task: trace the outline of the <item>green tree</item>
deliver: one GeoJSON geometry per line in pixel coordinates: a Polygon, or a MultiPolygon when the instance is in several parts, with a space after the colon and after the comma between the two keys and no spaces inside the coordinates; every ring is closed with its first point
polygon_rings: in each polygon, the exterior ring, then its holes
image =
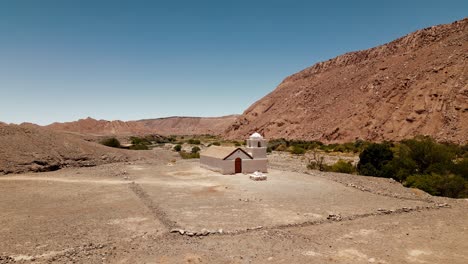
{"type": "Polygon", "coordinates": [[[393,159],[393,154],[388,143],[373,143],[368,145],[359,156],[360,160],[357,167],[358,171],[361,175],[382,177],[388,176],[384,174],[384,166],[393,159]]]}

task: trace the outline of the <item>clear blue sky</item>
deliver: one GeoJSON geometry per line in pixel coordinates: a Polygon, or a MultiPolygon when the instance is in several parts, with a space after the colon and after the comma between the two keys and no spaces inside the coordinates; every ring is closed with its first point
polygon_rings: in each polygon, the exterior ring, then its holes
{"type": "Polygon", "coordinates": [[[468,15],[468,0],[408,1],[304,1],[284,0],[246,1],[242,0],[230,1],[212,0],[163,1],[33,0],[0,1],[0,121],[11,123],[31,122],[45,124],[55,121],[69,121],[89,116],[100,119],[112,119],[130,120],[178,115],[191,116],[216,116],[243,112],[251,104],[273,90],[285,77],[317,62],[351,51],[369,48],[384,43],[421,28],[462,19],[468,15]]]}

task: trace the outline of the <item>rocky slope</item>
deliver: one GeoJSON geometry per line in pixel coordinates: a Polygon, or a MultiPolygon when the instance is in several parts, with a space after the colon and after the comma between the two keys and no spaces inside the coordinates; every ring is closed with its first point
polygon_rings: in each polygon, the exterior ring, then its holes
{"type": "Polygon", "coordinates": [[[166,135],[198,135],[203,134],[220,135],[237,119],[238,115],[228,115],[230,116],[214,117],[173,117],[154,119],[150,119],[135,121],[142,125],[146,128],[159,134],[166,135]]]}
{"type": "Polygon", "coordinates": [[[153,119],[149,119],[134,121],[115,121],[97,120],[90,118],[82,119],[72,122],[60,123],[56,123],[46,126],[46,128],[58,131],[74,132],[75,133],[97,135],[115,135],[119,136],[128,135],[156,134],[167,135],[196,135],[205,134],[220,135],[237,119],[236,115],[219,117],[173,117],[153,119]]]}
{"type": "Polygon", "coordinates": [[[116,120],[112,121],[102,120],[97,120],[89,117],[85,119],[80,119],[76,121],[70,122],[59,123],[57,122],[44,127],[55,131],[72,132],[81,134],[98,135],[130,135],[147,134],[152,132],[147,129],[141,124],[137,122],[133,121],[124,121],[116,120]]]}
{"type": "Polygon", "coordinates": [[[356,139],[377,140],[398,140],[411,137],[418,134],[431,135],[437,139],[458,142],[467,142],[468,134],[468,88],[467,84],[468,70],[467,66],[468,52],[468,18],[449,24],[436,26],[420,30],[386,44],[366,50],[348,53],[327,61],[318,63],[309,68],[288,77],[272,92],[252,105],[226,130],[227,138],[243,138],[255,131],[259,131],[269,138],[282,138],[316,140],[328,142],[337,142],[352,141],[356,139]]]}
{"type": "Polygon", "coordinates": [[[17,173],[32,171],[36,172],[56,170],[65,167],[73,167],[92,166],[107,163],[121,161],[125,161],[135,157],[130,157],[127,151],[106,147],[99,144],[85,141],[72,135],[54,132],[32,125],[8,125],[0,122],[0,174],[17,173]]]}

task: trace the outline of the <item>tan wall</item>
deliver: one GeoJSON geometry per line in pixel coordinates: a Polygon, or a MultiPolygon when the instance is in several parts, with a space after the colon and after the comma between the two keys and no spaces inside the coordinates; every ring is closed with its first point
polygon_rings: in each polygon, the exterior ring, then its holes
{"type": "MultiPolygon", "coordinates": [[[[225,174],[235,174],[235,158],[232,160],[224,160],[212,157],[204,156],[202,155],[200,158],[200,163],[201,167],[205,168],[225,174]]],[[[258,159],[254,160],[248,159],[242,159],[242,173],[252,173],[256,171],[267,172],[267,159],[258,159]]]]}
{"type": "Polygon", "coordinates": [[[266,147],[256,148],[251,148],[247,147],[246,149],[245,147],[246,152],[250,153],[254,159],[263,159],[267,157],[267,149],[266,147]]]}
{"type": "Polygon", "coordinates": [[[258,171],[266,173],[267,171],[267,159],[257,159],[255,160],[243,160],[242,163],[242,172],[245,173],[252,173],[256,171],[258,171]]]}
{"type": "Polygon", "coordinates": [[[202,167],[225,174],[234,174],[235,170],[234,165],[234,160],[224,160],[212,157],[202,156],[200,158],[200,163],[202,167]]]}

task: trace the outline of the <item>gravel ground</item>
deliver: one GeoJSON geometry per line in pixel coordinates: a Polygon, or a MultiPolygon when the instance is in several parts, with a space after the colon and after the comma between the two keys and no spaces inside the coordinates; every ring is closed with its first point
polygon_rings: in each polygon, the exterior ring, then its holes
{"type": "MultiPolygon", "coordinates": [[[[0,263],[181,263],[467,263],[468,201],[431,197],[426,194],[405,188],[398,183],[384,179],[311,171],[307,173],[270,169],[267,181],[250,181],[247,175],[222,175],[199,168],[197,160],[171,162],[172,155],[159,159],[110,164],[87,168],[69,168],[53,172],[0,176],[0,263]]],[[[271,162],[272,168],[279,163],[271,162]]]]}

